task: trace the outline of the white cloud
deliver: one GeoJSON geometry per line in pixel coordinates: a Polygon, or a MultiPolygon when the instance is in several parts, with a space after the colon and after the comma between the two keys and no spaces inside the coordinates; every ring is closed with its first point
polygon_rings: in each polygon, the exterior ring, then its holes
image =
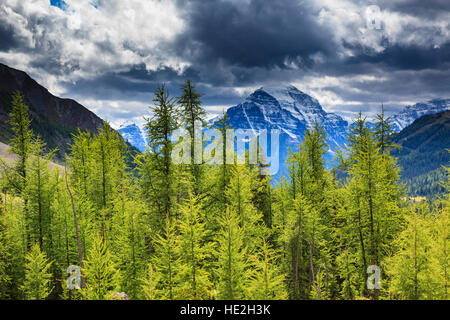
{"type": "MultiPolygon", "coordinates": [[[[443,12],[439,19],[428,19],[393,11],[381,4],[376,19],[379,20],[382,30],[368,28],[367,19],[369,18],[367,8],[374,3],[361,2],[346,0],[334,1],[336,0],[314,0],[313,5],[319,13],[318,18],[319,23],[329,28],[332,32],[335,43],[342,45],[344,42],[357,46],[361,46],[367,50],[367,53],[378,53],[384,51],[388,45],[404,45],[408,46],[413,45],[428,47],[438,46],[450,40],[450,12],[443,12]]],[[[341,45],[340,52],[343,56],[352,56],[352,51],[341,45]]]]}
{"type": "MultiPolygon", "coordinates": [[[[57,64],[64,72],[58,76],[58,80],[75,80],[113,71],[126,71],[133,65],[144,63],[148,70],[155,70],[163,66],[168,66],[178,70],[185,68],[188,64],[170,53],[165,45],[183,30],[183,21],[179,18],[173,1],[167,0],[110,0],[102,2],[98,9],[91,5],[91,0],[65,0],[70,9],[64,11],[50,5],[48,0],[3,0],[0,6],[0,23],[11,26],[14,31],[14,37],[24,42],[23,50],[27,50],[29,55],[33,55],[33,61],[24,61],[16,66],[26,70],[34,76],[39,76],[45,69],[39,71],[38,62],[31,66],[30,62],[42,60],[57,64]]],[[[17,52],[3,53],[2,59],[9,63],[17,61],[17,52]]],[[[39,79],[53,91],[58,91],[45,75],[39,79]]]]}
{"type": "MultiPolygon", "coordinates": [[[[180,73],[190,66],[190,56],[200,56],[195,50],[201,50],[201,46],[193,46],[180,57],[173,47],[171,42],[186,31],[184,8],[177,7],[175,0],[99,0],[97,9],[91,4],[92,0],[64,0],[68,5],[66,12],[50,5],[50,0],[0,0],[0,25],[12,29],[17,48],[0,52],[0,60],[11,66],[25,71],[55,94],[75,98],[105,119],[117,125],[129,118],[138,119],[148,113],[147,104],[139,101],[151,101],[151,93],[117,92],[117,88],[101,91],[97,89],[95,98],[88,94],[68,92],[65,83],[75,83],[79,80],[91,80],[106,74],[125,72],[142,63],[149,72],[168,67],[180,73]],[[115,91],[114,97],[106,95],[115,91]]],[[[370,2],[355,0],[299,0],[299,4],[303,5],[315,15],[319,24],[329,29],[331,40],[339,58],[345,58],[360,54],[361,47],[368,55],[382,52],[390,45],[417,46],[437,49],[450,41],[450,12],[442,12],[437,19],[420,18],[411,14],[392,11],[386,1],[379,1],[382,30],[367,29],[366,8],[370,2]]],[[[214,94],[214,102],[206,109],[212,114],[218,114],[230,106],[219,100],[238,96],[244,98],[258,88],[272,82],[291,81],[300,89],[317,98],[328,111],[349,112],[365,104],[373,88],[381,83],[389,83],[395,76],[395,70],[385,76],[372,69],[365,76],[345,76],[327,75],[326,70],[316,75],[315,70],[303,72],[302,61],[291,57],[285,61],[290,70],[273,66],[243,70],[255,74],[261,74],[260,83],[249,81],[238,87],[230,87],[235,83],[250,77],[235,70],[221,59],[211,67],[215,69],[210,81],[223,84],[216,88],[207,83],[200,84],[214,94]]],[[[319,66],[329,63],[325,54],[318,53],[309,57],[319,66]]],[[[417,94],[417,90],[409,89],[397,99],[410,99],[410,95],[417,94]]],[[[131,77],[128,81],[144,87],[147,80],[138,80],[131,77]]],[[[241,6],[244,0],[226,0],[241,6]]],[[[379,103],[370,102],[374,109],[379,103]]],[[[417,81],[416,87],[422,85],[417,81]]],[[[208,61],[204,64],[209,68],[208,61]]]]}

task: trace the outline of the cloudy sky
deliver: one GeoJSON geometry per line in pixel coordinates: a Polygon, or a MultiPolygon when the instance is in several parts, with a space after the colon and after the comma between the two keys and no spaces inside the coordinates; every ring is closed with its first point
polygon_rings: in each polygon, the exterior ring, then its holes
{"type": "Polygon", "coordinates": [[[74,98],[116,126],[126,120],[138,120],[148,113],[155,86],[165,82],[173,94],[179,94],[179,84],[188,77],[196,83],[208,112],[215,113],[238,103],[254,90],[262,86],[294,84],[299,89],[317,98],[327,111],[334,111],[348,118],[360,110],[370,115],[384,102],[389,112],[396,112],[404,105],[436,98],[450,98],[450,0],[382,0],[376,1],[346,0],[67,0],[0,0],[0,62],[27,72],[56,95],[74,98]]]}

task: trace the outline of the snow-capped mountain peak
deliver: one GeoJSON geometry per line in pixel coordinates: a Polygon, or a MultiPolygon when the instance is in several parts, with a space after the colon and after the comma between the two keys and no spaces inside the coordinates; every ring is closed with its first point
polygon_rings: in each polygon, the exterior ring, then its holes
{"type": "Polygon", "coordinates": [[[450,110],[450,99],[435,99],[425,102],[420,102],[413,105],[406,106],[402,111],[394,115],[392,118],[395,130],[400,131],[406,127],[411,124],[417,119],[425,115],[439,113],[445,111],[450,110]]]}
{"type": "Polygon", "coordinates": [[[146,140],[144,135],[143,130],[141,130],[137,124],[129,120],[123,123],[118,130],[118,131],[126,141],[127,141],[132,145],[138,149],[139,151],[144,152],[146,148],[146,140]]]}
{"type": "Polygon", "coordinates": [[[345,145],[348,123],[337,114],[327,113],[316,99],[299,90],[295,87],[291,85],[286,87],[263,87],[250,94],[242,103],[227,110],[231,126],[235,129],[247,129],[258,130],[265,129],[270,130],[275,129],[280,130],[281,134],[280,139],[280,163],[283,163],[287,156],[289,149],[296,150],[303,139],[305,130],[309,127],[313,126],[316,121],[322,125],[327,133],[327,138],[330,149],[329,155],[331,159],[333,149],[345,145]]]}

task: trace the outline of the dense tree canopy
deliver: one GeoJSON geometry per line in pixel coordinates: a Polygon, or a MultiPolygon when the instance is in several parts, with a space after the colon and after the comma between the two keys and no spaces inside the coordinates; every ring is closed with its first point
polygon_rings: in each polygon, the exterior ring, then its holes
{"type": "MultiPolygon", "coordinates": [[[[126,160],[129,155],[122,139],[106,122],[96,135],[81,131],[75,134],[63,167],[51,163],[53,152],[45,153],[45,143],[31,131],[27,107],[20,92],[14,96],[10,122],[15,134],[11,147],[18,159],[13,163],[1,162],[0,189],[0,299],[205,299],[449,299],[449,197],[428,202],[410,198],[399,180],[399,168],[390,151],[393,147],[390,120],[381,113],[374,128],[369,127],[361,113],[349,130],[348,148],[340,152],[332,170],[325,160],[328,150],[324,128],[318,123],[306,130],[304,140],[295,152],[291,151],[288,161],[288,176],[273,179],[262,174],[263,162],[256,164],[221,163],[215,164],[200,162],[194,156],[195,143],[196,123],[206,124],[199,94],[191,82],[186,81],[180,97],[172,97],[164,86],[157,88],[147,125],[149,141],[147,151],[134,157],[135,167],[131,168],[126,160]],[[178,164],[172,162],[172,152],[177,142],[171,139],[179,126],[190,132],[191,162],[178,164]],[[66,280],[68,266],[80,266],[80,290],[69,290],[66,280]],[[371,290],[366,284],[373,265],[381,269],[381,288],[371,290]]],[[[227,154],[226,131],[229,127],[226,113],[216,126],[222,137],[217,153],[227,154]]],[[[442,181],[444,189],[450,186],[442,181]]]]}

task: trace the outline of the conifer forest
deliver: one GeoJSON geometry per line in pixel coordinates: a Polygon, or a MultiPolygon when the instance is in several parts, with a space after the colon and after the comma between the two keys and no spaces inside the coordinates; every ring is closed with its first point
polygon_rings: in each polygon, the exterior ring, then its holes
{"type": "MultiPolygon", "coordinates": [[[[21,92],[14,93],[9,120],[14,136],[9,146],[14,160],[0,159],[0,299],[5,300],[370,300],[449,300],[450,251],[449,246],[450,208],[449,181],[446,176],[441,183],[447,190],[446,196],[425,200],[412,197],[400,181],[400,169],[391,153],[395,148],[391,122],[381,111],[374,126],[368,125],[364,114],[359,114],[350,126],[346,148],[337,151],[332,162],[324,157],[328,149],[325,131],[320,123],[308,128],[296,152],[291,151],[287,161],[288,174],[278,177],[262,174],[267,164],[259,159],[257,163],[198,163],[193,155],[189,163],[173,161],[173,151],[179,143],[171,139],[177,129],[184,128],[190,133],[191,155],[199,148],[194,147],[195,123],[208,124],[201,96],[189,80],[181,87],[181,96],[173,96],[163,84],[157,88],[146,119],[147,149],[144,153],[134,151],[106,121],[95,135],[81,129],[74,135],[63,159],[58,160],[39,135],[33,133],[28,107],[21,92]]],[[[227,116],[225,112],[216,125],[226,142],[227,116]]],[[[213,153],[225,155],[230,147],[224,142],[213,153]]]]}

